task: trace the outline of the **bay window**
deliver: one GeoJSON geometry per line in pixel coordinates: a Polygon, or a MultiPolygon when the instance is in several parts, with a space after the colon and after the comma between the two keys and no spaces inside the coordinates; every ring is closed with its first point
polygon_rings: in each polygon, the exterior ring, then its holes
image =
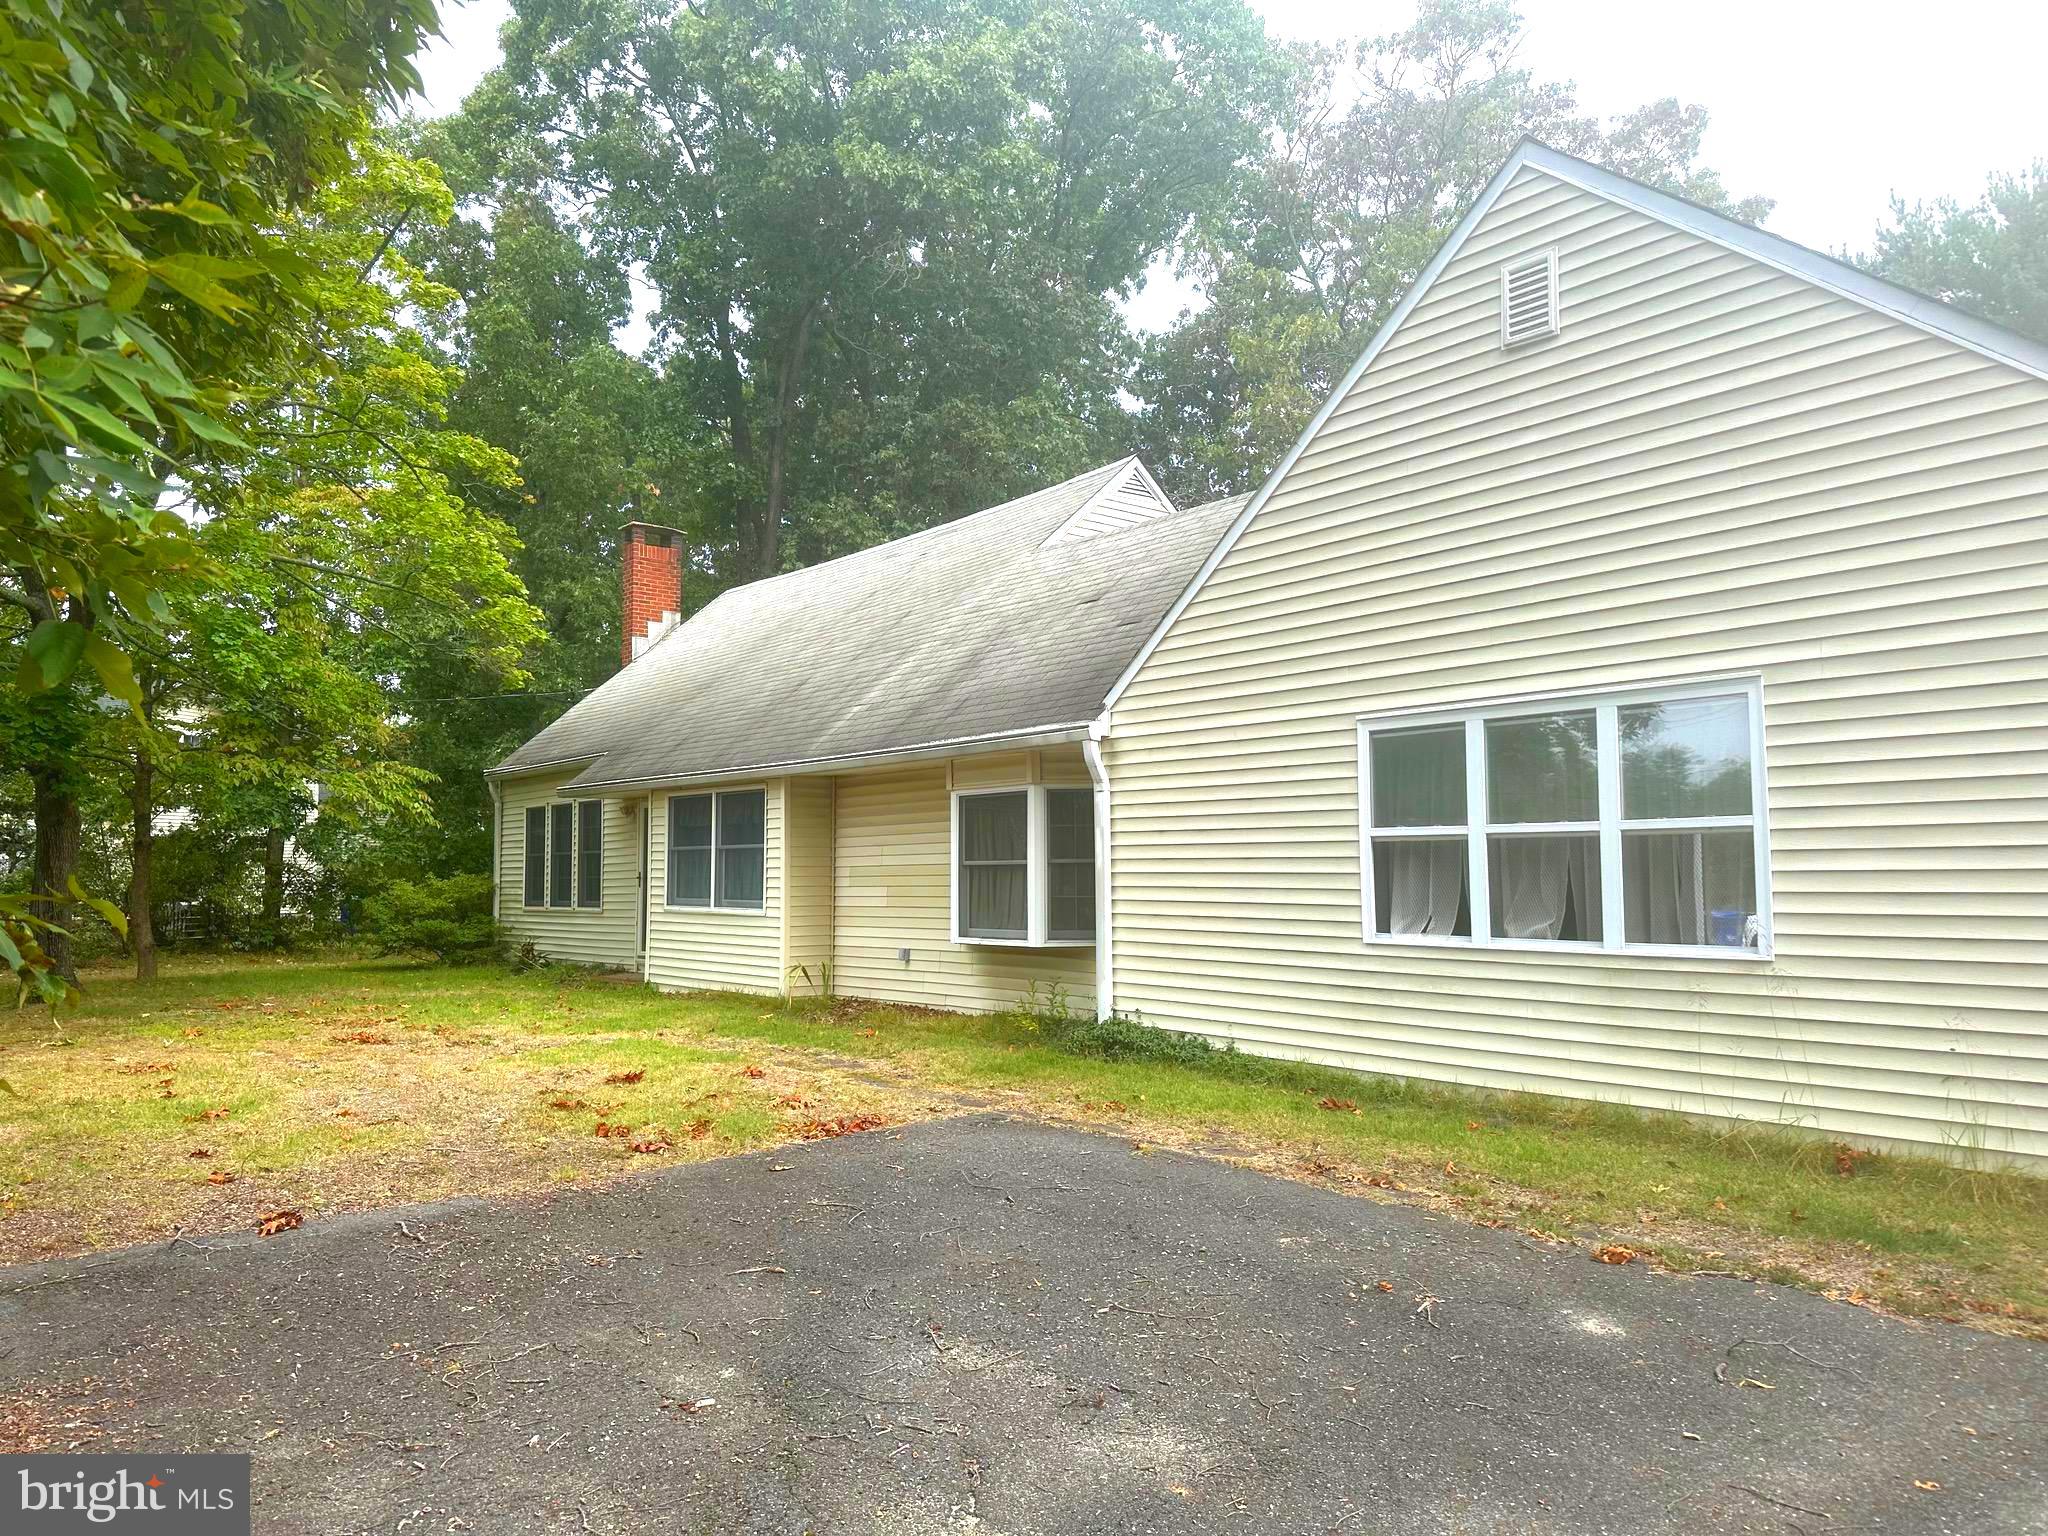
{"type": "Polygon", "coordinates": [[[1446,714],[1361,721],[1359,742],[1366,935],[1380,942],[1768,953],[1770,941],[1759,691],[1754,683],[1718,683],[1492,706],[1446,714]]]}
{"type": "Polygon", "coordinates": [[[1095,941],[1096,901],[1094,794],[1086,787],[1030,786],[956,792],[953,798],[953,935],[958,942],[1017,946],[1088,945],[1095,941]]]}

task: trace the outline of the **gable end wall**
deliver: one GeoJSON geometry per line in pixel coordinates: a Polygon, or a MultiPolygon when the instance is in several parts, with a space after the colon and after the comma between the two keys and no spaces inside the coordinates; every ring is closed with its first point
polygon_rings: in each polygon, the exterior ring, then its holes
{"type": "Polygon", "coordinates": [[[1117,700],[1107,757],[1113,779],[1115,1004],[1152,1022],[1372,1071],[1795,1124],[1845,1136],[2048,1156],[2048,447],[2048,384],[1526,168],[1509,184],[1117,700]],[[1777,953],[1771,963],[1366,946],[1361,939],[1356,724],[1359,715],[1747,673],[1762,675],[1777,953]],[[1562,335],[1503,354],[1497,322],[1500,263],[1554,245],[1561,251],[1562,335]]]}

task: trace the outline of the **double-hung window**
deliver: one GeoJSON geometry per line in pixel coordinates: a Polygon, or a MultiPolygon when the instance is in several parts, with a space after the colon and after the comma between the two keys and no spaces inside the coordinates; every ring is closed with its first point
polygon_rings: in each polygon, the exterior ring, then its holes
{"type": "Polygon", "coordinates": [[[758,911],[765,907],[765,790],[747,789],[671,796],[668,802],[667,905],[679,907],[706,907],[758,911]]]}
{"type": "Polygon", "coordinates": [[[523,873],[523,905],[534,908],[546,906],[547,880],[547,809],[543,806],[531,806],[526,809],[524,816],[523,873]]]}
{"type": "Polygon", "coordinates": [[[1770,933],[1760,691],[1755,683],[1718,683],[1492,706],[1444,714],[1361,721],[1360,756],[1366,937],[1382,942],[1768,954],[1770,933]]]}
{"type": "Polygon", "coordinates": [[[573,851],[575,807],[565,801],[550,804],[550,838],[549,847],[550,865],[549,906],[563,908],[572,906],[573,851]]]}
{"type": "Polygon", "coordinates": [[[1095,940],[1096,902],[1094,794],[1086,787],[1030,786],[956,792],[954,799],[954,936],[958,942],[1036,946],[1092,944],[1095,940]]]}
{"type": "Polygon", "coordinates": [[[594,910],[602,905],[603,802],[599,800],[582,800],[577,805],[577,875],[576,906],[594,910]]]}

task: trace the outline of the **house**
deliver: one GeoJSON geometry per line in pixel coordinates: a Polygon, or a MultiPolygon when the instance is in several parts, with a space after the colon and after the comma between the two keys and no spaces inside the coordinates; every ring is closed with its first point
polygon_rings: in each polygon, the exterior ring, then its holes
{"type": "Polygon", "coordinates": [[[684,621],[679,618],[680,536],[643,523],[624,530],[622,574],[628,629],[622,670],[495,768],[499,920],[552,957],[638,970],[656,987],[820,991],[955,1008],[1009,1007],[1032,988],[1096,1007],[1098,782],[1089,765],[1104,699],[1246,501],[1177,510],[1134,458],[907,538],[726,592],[684,621]]]}
{"type": "MultiPolygon", "coordinates": [[[[2048,348],[1805,249],[1532,143],[1512,155],[1281,464],[1246,504],[1154,514],[1125,532],[1066,527],[1054,507],[1095,495],[1081,482],[874,551],[732,593],[681,625],[502,769],[501,865],[519,891],[522,835],[582,793],[653,794],[655,854],[646,974],[661,985],[783,985],[776,969],[831,957],[831,986],[846,994],[990,1007],[1034,979],[1161,1026],[1377,1073],[1595,1099],[2028,1162],[2048,1155],[2048,348]],[[760,940],[714,901],[676,916],[658,871],[701,896],[724,823],[781,850],[760,880],[780,918],[760,940]],[[1100,560],[1101,597],[1037,621],[1061,560],[1100,560]],[[1093,810],[1093,947],[1073,896],[1084,811],[1093,810]],[[878,624],[852,591],[886,604],[887,568],[914,590],[878,624]],[[967,577],[984,540],[1027,574],[967,577]],[[1127,623],[1168,594],[1145,635],[1127,623]],[[844,645],[885,649],[848,670],[844,645]]],[[[624,798],[593,814],[631,864],[633,828],[624,798]]],[[[567,915],[507,912],[508,923],[568,945],[567,915]]],[[[631,962],[630,923],[607,956],[631,962]]]]}

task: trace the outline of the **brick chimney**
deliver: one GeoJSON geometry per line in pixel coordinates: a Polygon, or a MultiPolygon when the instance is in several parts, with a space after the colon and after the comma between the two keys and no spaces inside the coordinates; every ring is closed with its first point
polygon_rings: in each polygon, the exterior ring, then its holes
{"type": "Polygon", "coordinates": [[[667,527],[635,521],[624,524],[621,539],[622,607],[621,665],[625,667],[680,618],[682,606],[682,533],[667,527]]]}

